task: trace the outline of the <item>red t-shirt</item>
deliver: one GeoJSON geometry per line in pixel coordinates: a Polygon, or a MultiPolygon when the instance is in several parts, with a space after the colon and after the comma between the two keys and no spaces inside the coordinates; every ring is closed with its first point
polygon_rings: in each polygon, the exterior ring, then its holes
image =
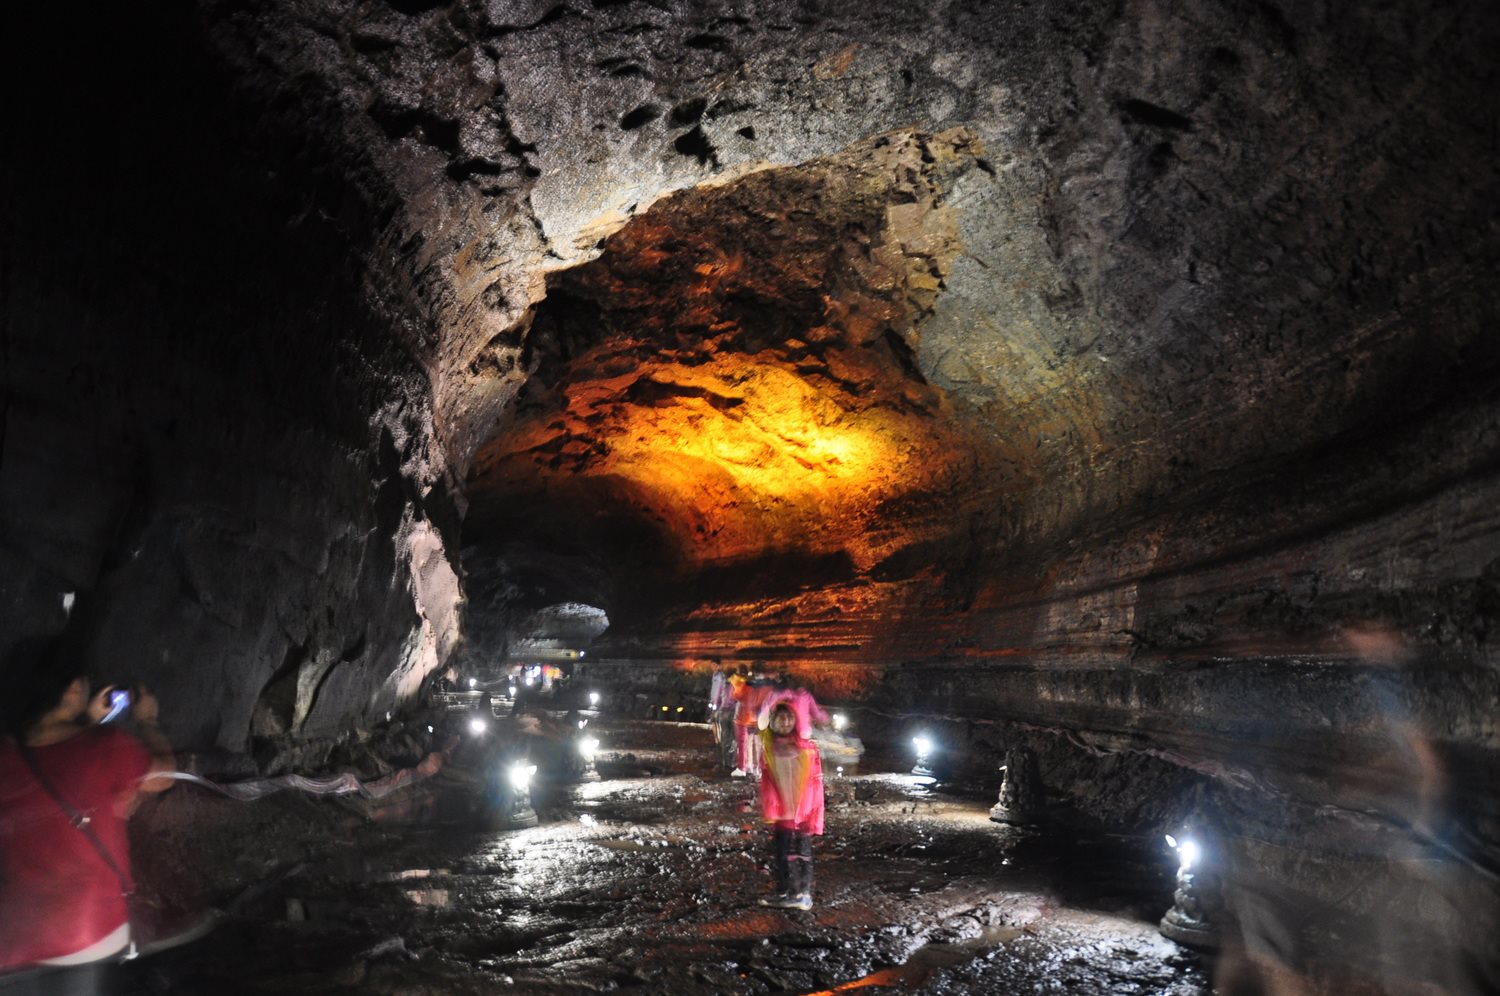
{"type": "MultiPolygon", "coordinates": [[[[0,968],[17,967],[78,952],[103,939],[128,919],[120,880],[84,833],[72,826],[64,810],[37,780],[12,740],[0,740],[0,968]]],[[[115,814],[114,806],[151,767],[151,756],[136,739],[117,729],[96,726],[59,743],[31,748],[36,761],[57,792],[76,810],[92,818],[89,827],[130,882],[126,821],[115,814]]]]}

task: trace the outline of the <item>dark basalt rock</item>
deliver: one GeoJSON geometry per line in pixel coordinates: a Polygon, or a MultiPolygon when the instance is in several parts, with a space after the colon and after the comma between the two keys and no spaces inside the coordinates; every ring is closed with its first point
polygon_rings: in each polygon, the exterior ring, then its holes
{"type": "Polygon", "coordinates": [[[1500,14],[1483,4],[1445,12],[1414,2],[1338,11],[1200,2],[969,4],[852,3],[346,4],[269,0],[67,20],[58,12],[16,37],[73,38],[78,58],[33,69],[12,128],[39,152],[6,160],[0,574],[5,636],[62,629],[61,595],[76,591],[69,636],[101,677],[151,683],[181,744],[222,750],[346,735],[411,697],[440,661],[503,661],[546,607],[583,603],[611,621],[591,654],[629,686],[697,696],[709,659],[778,661],[826,698],[861,702],[883,716],[943,721],[988,776],[1019,730],[1049,785],[1100,822],[1160,825],[1202,779],[1271,804],[1284,826],[1321,807],[1399,809],[1440,770],[1454,817],[1489,840],[1497,819],[1481,779],[1495,769],[1500,463],[1495,207],[1500,181],[1491,67],[1500,14]],[[1371,762],[1371,744],[1393,744],[1433,766],[1371,762]]]}

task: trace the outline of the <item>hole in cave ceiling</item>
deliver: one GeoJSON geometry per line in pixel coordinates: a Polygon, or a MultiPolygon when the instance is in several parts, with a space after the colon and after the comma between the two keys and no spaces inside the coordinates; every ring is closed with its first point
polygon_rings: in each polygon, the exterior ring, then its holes
{"type": "Polygon", "coordinates": [[[605,606],[612,621],[649,620],[661,605],[722,597],[759,597],[923,566],[911,553],[963,528],[977,448],[952,415],[949,399],[918,372],[912,347],[960,245],[938,188],[940,170],[925,147],[912,148],[913,169],[864,169],[833,163],[759,172],[725,186],[687,190],[664,199],[609,238],[597,260],[550,276],[547,297],[535,311],[525,361],[532,374],[496,435],[479,451],[469,477],[464,560],[476,590],[500,590],[533,608],[566,600],[605,606]]]}

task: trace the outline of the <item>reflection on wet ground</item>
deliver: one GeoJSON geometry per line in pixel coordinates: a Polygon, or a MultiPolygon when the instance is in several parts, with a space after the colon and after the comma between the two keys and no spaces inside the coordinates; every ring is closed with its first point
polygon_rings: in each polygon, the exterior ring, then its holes
{"type": "Polygon", "coordinates": [[[754,785],[716,773],[706,727],[667,723],[608,724],[599,782],[536,790],[540,827],[500,832],[448,827],[366,827],[331,859],[306,864],[206,940],[132,968],[134,990],[149,993],[580,993],[618,990],[682,994],[858,992],[982,993],[1023,992],[1196,994],[1208,991],[1197,957],[1158,935],[1155,924],[1170,902],[1172,869],[1158,848],[1123,838],[1070,839],[1007,828],[987,820],[987,801],[945,797],[905,774],[869,773],[828,783],[828,834],[817,843],[817,906],[810,912],[771,910],[756,905],[768,888],[766,836],[751,805],[754,785]]]}

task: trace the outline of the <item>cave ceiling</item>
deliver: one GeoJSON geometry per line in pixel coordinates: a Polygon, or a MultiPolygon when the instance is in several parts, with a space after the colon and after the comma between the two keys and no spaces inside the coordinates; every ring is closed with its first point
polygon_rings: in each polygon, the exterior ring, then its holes
{"type": "MultiPolygon", "coordinates": [[[[1231,2],[995,3],[296,2],[201,6],[211,37],[247,87],[275,105],[341,173],[370,218],[368,283],[427,370],[445,475],[462,495],[470,614],[575,602],[600,606],[620,625],[714,626],[714,603],[770,618],[815,599],[824,614],[881,614],[894,603],[957,612],[1036,584],[1081,542],[1136,535],[1184,506],[1250,492],[1426,411],[1486,389],[1498,353],[1485,327],[1496,248],[1495,109],[1486,95],[1498,20],[1482,5],[1359,8],[1231,2]]],[[[1234,537],[1209,534],[1181,556],[1213,557],[1234,537]]]]}

